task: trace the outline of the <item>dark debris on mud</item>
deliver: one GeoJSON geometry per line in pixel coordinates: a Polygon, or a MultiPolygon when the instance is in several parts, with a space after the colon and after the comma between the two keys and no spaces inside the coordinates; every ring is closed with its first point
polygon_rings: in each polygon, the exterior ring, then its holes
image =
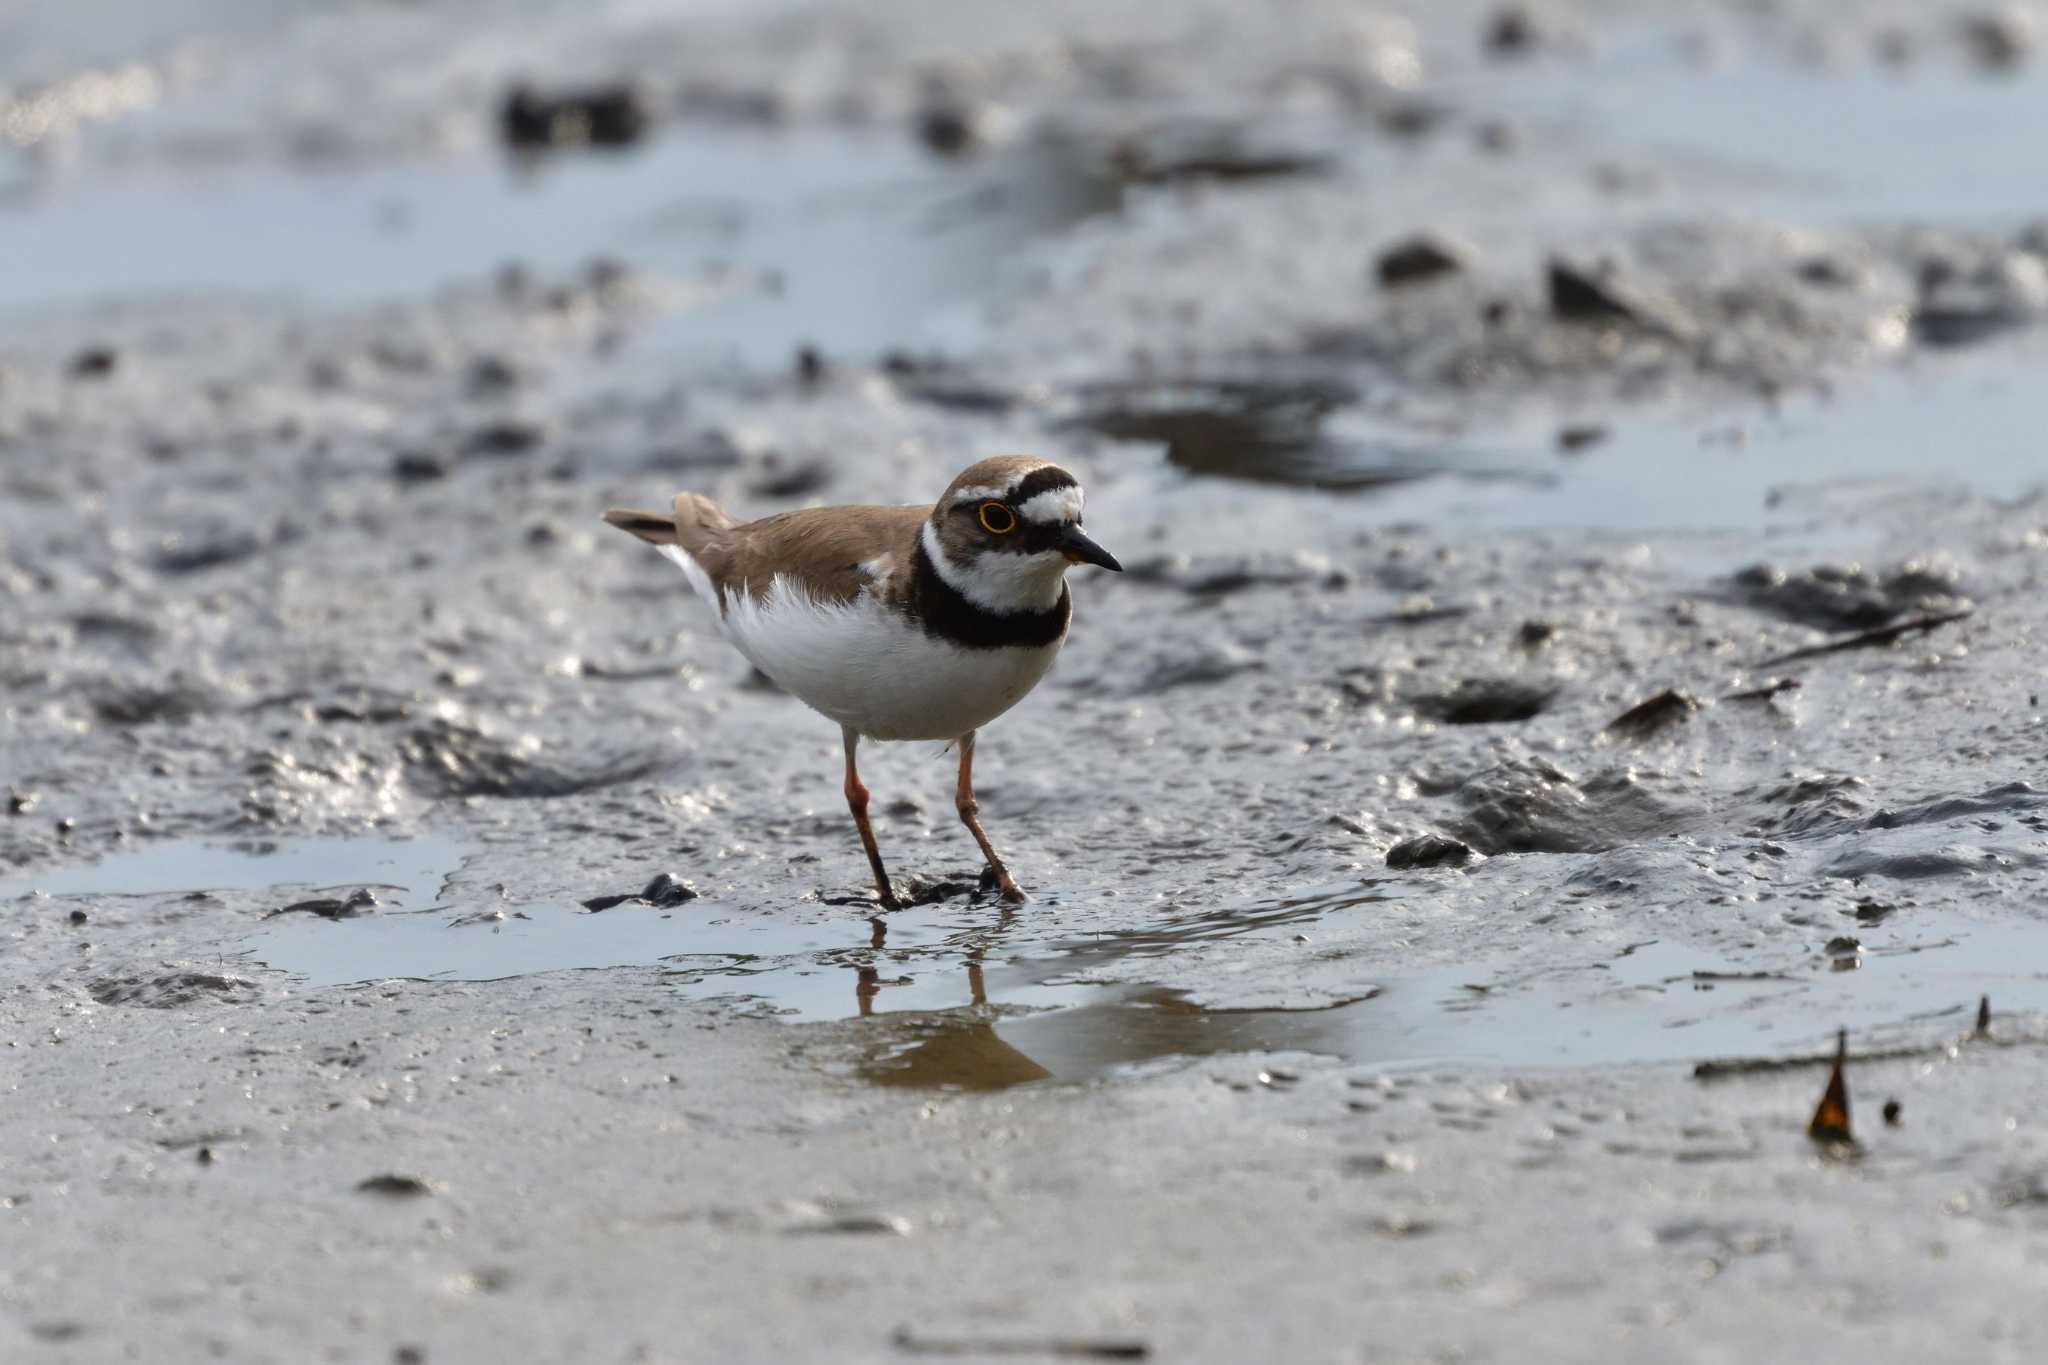
{"type": "Polygon", "coordinates": [[[669,908],[686,903],[697,898],[699,894],[691,884],[676,878],[669,872],[658,873],[639,893],[596,896],[580,902],[586,910],[594,913],[604,911],[629,902],[659,908],[669,908]]]}

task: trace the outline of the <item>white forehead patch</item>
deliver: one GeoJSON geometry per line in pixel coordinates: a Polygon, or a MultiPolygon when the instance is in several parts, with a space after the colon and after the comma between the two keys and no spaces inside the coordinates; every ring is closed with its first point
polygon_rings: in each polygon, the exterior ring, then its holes
{"type": "Polygon", "coordinates": [[[1077,484],[1045,490],[1019,505],[1018,512],[1025,519],[1041,525],[1056,525],[1080,520],[1083,508],[1083,491],[1077,484]]]}

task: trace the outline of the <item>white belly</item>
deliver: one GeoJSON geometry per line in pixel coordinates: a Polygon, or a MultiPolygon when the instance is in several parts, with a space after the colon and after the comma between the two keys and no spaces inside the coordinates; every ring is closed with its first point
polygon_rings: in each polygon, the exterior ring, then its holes
{"type": "Polygon", "coordinates": [[[721,620],[722,632],[752,663],[784,689],[828,717],[866,737],[881,740],[954,740],[984,725],[1014,706],[1041,680],[1058,654],[1060,641],[1040,647],[964,648],[926,634],[919,625],[887,610],[866,594],[846,605],[817,603],[779,577],[765,600],[737,597],[721,620]]]}

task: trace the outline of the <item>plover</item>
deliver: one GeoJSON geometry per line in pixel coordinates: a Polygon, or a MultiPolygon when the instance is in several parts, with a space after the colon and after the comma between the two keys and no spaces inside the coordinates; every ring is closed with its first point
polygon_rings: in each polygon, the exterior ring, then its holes
{"type": "Polygon", "coordinates": [[[1072,474],[1040,458],[1000,457],[974,463],[958,476],[935,505],[844,506],[798,510],[740,524],[702,494],[679,493],[669,513],[613,509],[603,519],[653,545],[680,566],[695,592],[718,613],[720,631],[760,672],[841,727],[845,759],[844,790],[884,908],[899,907],[868,818],[869,793],[856,772],[859,740],[940,740],[958,745],[957,810],[1009,902],[1026,899],[981,826],[971,778],[977,730],[1015,705],[1046,674],[1064,642],[1072,610],[1064,573],[1075,563],[1121,571],[1117,559],[1082,532],[1083,491],[1072,474]]]}

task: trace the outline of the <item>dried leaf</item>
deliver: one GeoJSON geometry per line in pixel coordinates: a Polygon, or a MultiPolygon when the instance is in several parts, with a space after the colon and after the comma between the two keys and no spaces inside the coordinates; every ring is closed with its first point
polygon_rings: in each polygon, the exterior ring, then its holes
{"type": "Polygon", "coordinates": [[[1853,1144],[1849,1098],[1845,1078],[1846,1050],[1846,1029],[1838,1034],[1837,1052],[1826,1089],[1809,1125],[1809,1137],[1816,1142],[1830,1144],[1853,1144]]]}

